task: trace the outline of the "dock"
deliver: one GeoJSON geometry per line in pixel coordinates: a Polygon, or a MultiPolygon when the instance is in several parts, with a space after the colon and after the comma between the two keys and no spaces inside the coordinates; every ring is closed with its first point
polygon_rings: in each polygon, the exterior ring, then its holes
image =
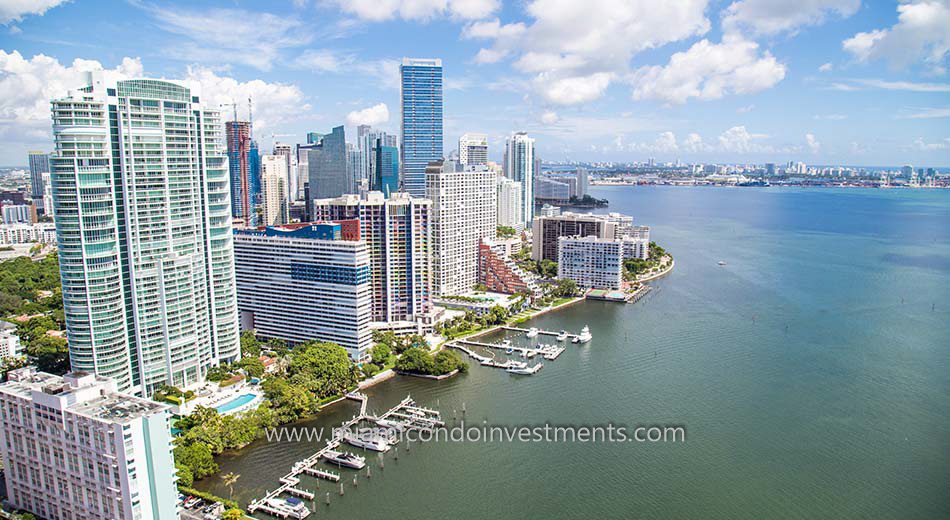
{"type": "Polygon", "coordinates": [[[402,428],[424,431],[431,431],[436,428],[444,427],[445,423],[441,419],[439,411],[419,406],[409,395],[398,404],[379,417],[374,416],[367,413],[368,396],[359,392],[351,392],[344,395],[348,399],[360,401],[360,413],[333,430],[333,435],[324,447],[309,457],[294,464],[290,472],[278,480],[280,486],[274,490],[269,492],[262,498],[252,501],[247,508],[248,513],[263,512],[279,518],[288,518],[291,512],[285,508],[276,505],[271,501],[283,495],[287,495],[311,501],[315,500],[315,493],[300,487],[300,474],[336,482],[341,480],[340,474],[317,467],[325,453],[340,446],[344,433],[362,421],[376,422],[383,420],[397,424],[402,428]]]}
{"type": "MultiPolygon", "coordinates": [[[[527,333],[531,330],[528,329],[510,326],[504,326],[503,328],[504,330],[527,333]]],[[[561,333],[558,331],[549,331],[537,329],[539,335],[559,336],[561,333]]],[[[567,336],[568,340],[572,340],[578,336],[577,334],[572,334],[568,333],[567,336]]]]}

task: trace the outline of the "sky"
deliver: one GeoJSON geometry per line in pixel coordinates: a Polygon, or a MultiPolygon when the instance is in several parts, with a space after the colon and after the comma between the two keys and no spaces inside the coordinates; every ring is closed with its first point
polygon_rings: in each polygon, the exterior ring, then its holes
{"type": "Polygon", "coordinates": [[[950,166],[950,80],[946,74],[950,49],[950,0],[747,0],[725,1],[691,0],[305,0],[290,1],[0,0],[0,165],[25,165],[27,151],[52,148],[49,101],[82,84],[83,70],[104,69],[117,77],[184,79],[200,83],[204,101],[220,105],[238,102],[239,118],[247,117],[247,97],[252,97],[255,135],[266,150],[275,142],[303,142],[307,131],[325,132],[343,123],[351,137],[358,123],[399,132],[398,64],[402,57],[442,58],[445,73],[445,151],[456,150],[458,137],[465,132],[488,133],[491,159],[500,160],[505,136],[523,130],[536,138],[538,154],[546,161],[662,161],[748,163],[799,161],[815,164],[950,166]]]}

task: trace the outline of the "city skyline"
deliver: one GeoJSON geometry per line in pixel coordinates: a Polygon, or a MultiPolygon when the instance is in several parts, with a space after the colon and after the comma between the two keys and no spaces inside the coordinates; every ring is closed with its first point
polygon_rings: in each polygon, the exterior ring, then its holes
{"type": "Polygon", "coordinates": [[[441,58],[444,66],[444,156],[454,150],[460,135],[472,132],[489,134],[489,159],[500,162],[505,136],[522,129],[538,139],[538,155],[546,161],[659,161],[760,163],[799,160],[812,164],[944,166],[950,162],[950,142],[947,137],[946,26],[946,2],[864,3],[853,0],[812,1],[791,14],[763,7],[764,0],[745,0],[728,4],[686,3],[679,10],[646,9],[642,3],[597,1],[576,14],[568,1],[538,0],[522,4],[489,1],[434,3],[432,9],[396,2],[383,7],[359,2],[304,2],[274,10],[261,3],[160,7],[139,1],[106,6],[83,0],[54,6],[40,13],[10,8],[0,13],[6,28],[0,47],[1,134],[8,145],[0,154],[0,164],[22,165],[28,151],[51,149],[48,102],[76,84],[81,71],[100,67],[121,77],[157,77],[192,80],[205,86],[215,104],[239,103],[239,118],[247,116],[244,99],[254,98],[254,122],[262,151],[269,151],[274,142],[304,142],[306,132],[346,124],[348,132],[363,123],[391,133],[399,132],[399,63],[403,56],[441,58]],[[146,48],[131,36],[142,23],[154,37],[146,48]],[[571,48],[559,40],[567,30],[585,44],[571,48]],[[51,41],[48,28],[70,26],[51,41]],[[605,28],[592,23],[608,16],[616,22],[605,28]],[[263,28],[267,37],[241,38],[263,28]],[[428,42],[441,41],[436,53],[428,42]],[[392,44],[380,45],[380,33],[392,44]]]}

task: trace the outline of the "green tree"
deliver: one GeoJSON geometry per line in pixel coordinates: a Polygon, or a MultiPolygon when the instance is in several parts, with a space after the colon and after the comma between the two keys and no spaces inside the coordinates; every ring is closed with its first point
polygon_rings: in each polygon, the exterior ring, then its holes
{"type": "Polygon", "coordinates": [[[239,509],[231,508],[223,512],[221,516],[221,520],[242,520],[245,516],[244,512],[239,509]]]}
{"type": "Polygon", "coordinates": [[[259,378],[263,376],[265,369],[263,362],[257,357],[244,357],[237,363],[238,367],[244,369],[249,376],[252,377],[259,378]]]}
{"type": "Polygon", "coordinates": [[[191,487],[194,482],[194,478],[192,473],[190,467],[187,466],[179,462],[176,462],[176,471],[178,478],[177,482],[179,486],[187,487],[191,487]]]}
{"type": "Polygon", "coordinates": [[[517,231],[515,228],[508,226],[497,226],[496,231],[496,236],[500,238],[508,238],[517,235],[517,231]]]}
{"type": "Polygon", "coordinates": [[[486,313],[485,320],[487,325],[496,325],[504,323],[507,319],[509,314],[505,308],[499,305],[495,305],[486,313]]]}
{"type": "Polygon", "coordinates": [[[273,411],[277,422],[281,424],[292,421],[316,411],[317,407],[317,400],[314,395],[303,386],[293,385],[283,378],[268,378],[262,385],[263,389],[273,411]]]}
{"type": "Polygon", "coordinates": [[[399,371],[422,374],[433,374],[435,370],[435,363],[431,355],[424,349],[413,347],[405,351],[396,363],[395,368],[399,371]]]}
{"type": "Polygon", "coordinates": [[[233,500],[233,487],[237,482],[240,478],[241,474],[236,474],[232,472],[229,472],[221,476],[223,482],[229,489],[229,500],[233,500]]]}
{"type": "Polygon", "coordinates": [[[305,386],[320,399],[334,395],[342,394],[357,383],[357,368],[350,360],[345,349],[336,344],[327,342],[309,342],[297,346],[293,351],[288,370],[291,382],[305,386]]]}
{"type": "Polygon", "coordinates": [[[377,365],[384,366],[389,360],[392,354],[392,350],[389,345],[382,343],[378,343],[371,349],[371,355],[373,363],[377,365]]]}
{"type": "Polygon", "coordinates": [[[456,351],[446,349],[438,352],[434,357],[434,374],[439,375],[443,375],[451,372],[457,369],[461,371],[466,371],[468,367],[467,364],[456,351]]]}
{"type": "Polygon", "coordinates": [[[211,449],[206,445],[202,443],[193,443],[193,444],[177,446],[174,450],[175,462],[189,468],[194,479],[200,479],[215,474],[218,470],[218,466],[214,460],[211,449]]]}
{"type": "Polygon", "coordinates": [[[253,331],[244,331],[240,337],[240,343],[242,356],[247,357],[259,357],[261,353],[261,346],[253,331]]]}
{"type": "Polygon", "coordinates": [[[34,341],[28,343],[26,350],[27,354],[35,359],[37,368],[42,371],[60,375],[68,372],[70,367],[69,363],[68,346],[67,340],[57,337],[50,336],[45,334],[34,341]]]}

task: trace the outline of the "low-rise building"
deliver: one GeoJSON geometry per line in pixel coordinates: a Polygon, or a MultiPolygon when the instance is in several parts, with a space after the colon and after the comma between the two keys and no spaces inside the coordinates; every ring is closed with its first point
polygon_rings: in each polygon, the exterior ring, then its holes
{"type": "Polygon", "coordinates": [[[20,355],[20,342],[19,337],[16,333],[16,326],[8,322],[2,322],[0,325],[0,359],[16,357],[20,355]]]}
{"type": "Polygon", "coordinates": [[[56,232],[55,223],[49,222],[28,224],[30,223],[5,224],[0,225],[0,243],[7,245],[18,244],[35,243],[56,244],[56,232]]]}
{"type": "Polygon", "coordinates": [[[600,289],[620,289],[623,283],[623,269],[624,249],[622,240],[601,238],[594,236],[584,237],[560,237],[558,249],[558,278],[565,278],[573,280],[580,288],[585,289],[591,288],[600,289]]]}
{"type": "Polygon", "coordinates": [[[309,225],[296,225],[234,230],[235,271],[241,330],[254,330],[257,335],[266,338],[277,338],[296,344],[312,340],[333,342],[345,348],[354,361],[361,362],[368,359],[371,346],[372,294],[370,275],[370,257],[366,242],[362,240],[344,240],[340,223],[313,223],[309,225]]]}
{"type": "Polygon", "coordinates": [[[33,366],[9,372],[7,383],[0,385],[0,442],[5,472],[7,500],[12,507],[29,511],[38,517],[54,520],[109,520],[178,519],[177,492],[170,429],[169,406],[118,392],[114,380],[84,372],[73,372],[61,377],[36,371],[33,366]]]}
{"type": "Polygon", "coordinates": [[[487,239],[483,239],[479,246],[478,282],[486,287],[490,291],[508,294],[515,294],[521,292],[527,292],[536,297],[541,295],[541,288],[536,275],[523,271],[511,257],[510,241],[487,239]]]}

